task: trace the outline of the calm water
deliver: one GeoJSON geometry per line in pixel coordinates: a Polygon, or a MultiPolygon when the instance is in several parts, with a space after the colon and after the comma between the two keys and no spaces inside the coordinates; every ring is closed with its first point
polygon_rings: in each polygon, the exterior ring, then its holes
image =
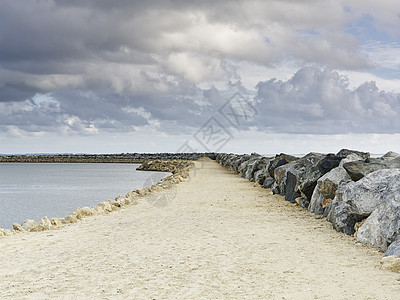
{"type": "Polygon", "coordinates": [[[92,164],[44,163],[40,164],[34,163],[0,163],[0,228],[12,228],[12,223],[21,223],[26,219],[33,219],[37,221],[44,216],[51,217],[64,217],[79,207],[94,206],[103,201],[114,198],[119,195],[123,195],[134,189],[150,185],[171,174],[163,172],[150,172],[136,171],[137,164],[92,164]]]}

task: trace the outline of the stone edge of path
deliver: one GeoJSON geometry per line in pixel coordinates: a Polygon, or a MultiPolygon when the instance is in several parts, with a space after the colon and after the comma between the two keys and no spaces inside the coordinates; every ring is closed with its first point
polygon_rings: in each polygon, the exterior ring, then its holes
{"type": "Polygon", "coordinates": [[[82,207],[77,209],[63,218],[53,218],[49,219],[47,216],[43,217],[37,222],[31,219],[25,220],[21,225],[17,223],[13,223],[13,229],[6,229],[0,228],[0,238],[10,236],[19,233],[24,233],[44,231],[57,229],[66,225],[76,223],[86,217],[98,215],[103,215],[120,210],[122,206],[135,205],[139,202],[137,200],[151,194],[160,192],[166,189],[170,189],[175,185],[185,180],[189,175],[190,169],[194,167],[193,161],[177,160],[145,160],[136,170],[169,172],[173,174],[164,178],[155,184],[141,189],[138,188],[128,193],[124,196],[119,196],[114,199],[101,202],[96,206],[90,207],[82,207]]]}

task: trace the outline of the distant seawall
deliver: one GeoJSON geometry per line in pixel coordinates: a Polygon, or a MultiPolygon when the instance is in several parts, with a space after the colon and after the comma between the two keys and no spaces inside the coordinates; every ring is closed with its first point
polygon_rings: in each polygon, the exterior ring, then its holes
{"type": "Polygon", "coordinates": [[[48,163],[141,163],[145,160],[153,160],[157,159],[170,160],[196,160],[203,157],[207,157],[216,160],[216,153],[122,153],[120,154],[55,154],[21,155],[0,155],[0,162],[19,162],[42,163],[50,162],[48,163]]]}

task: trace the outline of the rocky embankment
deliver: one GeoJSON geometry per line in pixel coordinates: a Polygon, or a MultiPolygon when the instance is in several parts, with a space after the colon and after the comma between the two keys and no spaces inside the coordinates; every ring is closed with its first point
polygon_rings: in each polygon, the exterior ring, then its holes
{"type": "Polygon", "coordinates": [[[208,157],[215,160],[216,154],[214,153],[122,153],[120,154],[49,154],[27,155],[0,155],[0,162],[21,162],[40,163],[44,162],[61,163],[65,162],[66,163],[141,163],[145,160],[153,160],[157,159],[170,160],[172,159],[177,160],[196,160],[203,157],[208,157]]]}
{"type": "Polygon", "coordinates": [[[137,169],[147,171],[156,171],[171,172],[172,174],[154,185],[140,189],[136,189],[133,191],[128,193],[124,196],[119,196],[112,200],[108,200],[100,203],[96,206],[79,208],[64,218],[53,218],[43,217],[37,222],[28,218],[21,224],[13,223],[13,229],[0,229],[0,236],[7,236],[22,232],[34,232],[54,229],[67,224],[75,223],[84,218],[89,216],[107,214],[113,211],[118,210],[123,206],[136,204],[138,199],[152,193],[160,192],[162,190],[171,188],[175,184],[181,182],[189,176],[189,171],[194,165],[192,161],[172,160],[171,159],[166,161],[164,160],[146,161],[137,169]]]}
{"type": "Polygon", "coordinates": [[[298,204],[313,213],[322,217],[333,224],[334,229],[347,234],[356,236],[358,242],[373,244],[385,251],[385,256],[395,255],[400,257],[400,153],[389,152],[380,158],[371,158],[369,153],[344,149],[335,154],[310,153],[300,158],[285,154],[280,154],[273,157],[267,157],[254,153],[250,155],[242,155],[221,153],[217,155],[217,161],[222,165],[238,173],[243,177],[258,183],[265,188],[270,188],[274,194],[280,194],[284,196],[286,201],[298,204]]]}

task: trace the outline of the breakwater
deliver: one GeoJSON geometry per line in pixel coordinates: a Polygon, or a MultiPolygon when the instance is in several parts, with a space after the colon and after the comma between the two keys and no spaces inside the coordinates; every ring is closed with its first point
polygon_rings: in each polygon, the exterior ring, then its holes
{"type": "Polygon", "coordinates": [[[89,216],[106,214],[119,209],[124,206],[137,204],[138,199],[150,194],[159,192],[165,189],[170,189],[173,185],[183,181],[189,176],[189,171],[194,165],[194,163],[188,160],[178,160],[170,159],[167,161],[163,160],[145,161],[139,170],[148,171],[163,171],[172,173],[173,174],[152,185],[141,189],[136,189],[128,193],[124,196],[119,196],[114,199],[101,202],[96,206],[78,208],[73,212],[62,218],[52,218],[50,219],[46,216],[37,221],[30,219],[25,220],[22,224],[14,223],[13,225],[13,229],[0,229],[0,237],[5,236],[9,236],[17,233],[26,232],[33,232],[56,229],[67,224],[75,223],[84,218],[89,216]]]}
{"type": "Polygon", "coordinates": [[[256,153],[240,155],[236,154],[221,153],[217,154],[216,159],[220,164],[238,173],[243,177],[255,182],[266,188],[270,188],[274,194],[284,195],[285,200],[297,204],[315,214],[325,217],[327,221],[332,223],[334,229],[349,235],[354,235],[359,242],[372,244],[385,251],[385,256],[395,255],[400,257],[400,154],[391,151],[379,158],[370,158],[370,153],[344,149],[335,154],[310,153],[302,157],[296,157],[282,153],[272,157],[267,157],[256,153]]]}
{"type": "Polygon", "coordinates": [[[49,162],[64,163],[141,163],[145,160],[196,160],[203,157],[207,157],[215,160],[216,156],[216,153],[122,153],[120,154],[45,154],[23,155],[0,155],[0,162],[19,162],[42,163],[49,162]]]}

